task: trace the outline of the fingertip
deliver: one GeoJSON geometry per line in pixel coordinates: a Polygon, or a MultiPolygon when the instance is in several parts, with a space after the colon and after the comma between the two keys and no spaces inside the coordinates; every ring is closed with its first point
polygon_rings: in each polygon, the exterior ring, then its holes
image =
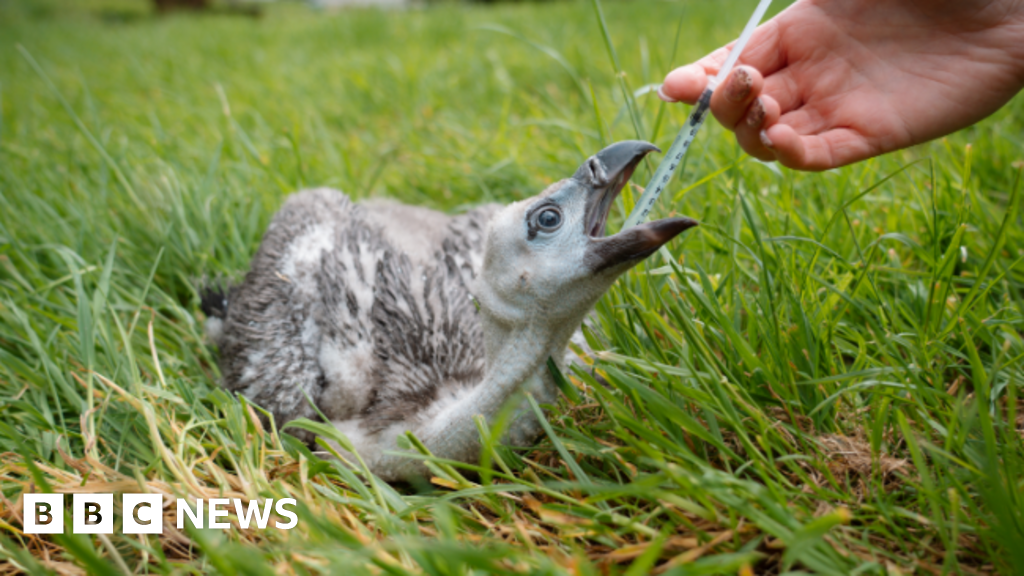
{"type": "Polygon", "coordinates": [[[763,94],[756,98],[749,108],[744,118],[745,128],[759,131],[766,126],[771,126],[777,122],[780,116],[780,108],[778,103],[770,96],[763,94]]]}
{"type": "Polygon", "coordinates": [[[739,66],[728,75],[721,85],[716,88],[711,100],[711,109],[717,120],[727,129],[736,131],[743,128],[741,124],[748,113],[748,109],[760,94],[764,84],[763,78],[757,70],[749,66],[739,66]]]}
{"type": "Polygon", "coordinates": [[[674,70],[667,75],[658,93],[661,98],[668,102],[676,102],[680,101],[692,104],[696,102],[708,83],[708,78],[703,68],[696,64],[689,64],[674,70]]]}
{"type": "Polygon", "coordinates": [[[807,165],[806,155],[801,137],[792,127],[784,124],[775,124],[761,131],[761,140],[773,153],[778,161],[783,165],[790,168],[802,170],[812,170],[807,165]]]}
{"type": "Polygon", "coordinates": [[[747,101],[752,97],[756,98],[763,90],[764,79],[761,73],[754,67],[747,65],[739,65],[731,71],[724,83],[724,95],[729,101],[737,103],[747,101]]]}
{"type": "Polygon", "coordinates": [[[771,149],[767,148],[761,140],[759,130],[753,130],[745,129],[736,131],[737,142],[746,153],[759,160],[767,162],[775,161],[774,153],[771,149]]]}
{"type": "Polygon", "coordinates": [[[763,95],[753,100],[742,119],[735,127],[736,137],[741,146],[748,154],[762,161],[775,161],[775,152],[771,149],[772,143],[766,134],[762,136],[763,126],[770,126],[778,121],[779,115],[778,104],[769,97],[763,95]]]}

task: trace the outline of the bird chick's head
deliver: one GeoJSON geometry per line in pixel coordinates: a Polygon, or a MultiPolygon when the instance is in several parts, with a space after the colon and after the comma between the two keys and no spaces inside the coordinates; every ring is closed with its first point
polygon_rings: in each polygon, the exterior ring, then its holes
{"type": "Polygon", "coordinates": [[[653,144],[637,141],[625,141],[611,145],[587,160],[572,177],[553,184],[537,196],[511,204],[497,213],[491,221],[486,238],[483,268],[475,292],[482,305],[492,314],[511,322],[542,318],[553,321],[580,321],[618,276],[644,259],[681,232],[698,224],[690,218],[671,218],[648,222],[605,237],[607,217],[616,197],[629,179],[637,165],[647,153],[658,150],[653,144]]]}

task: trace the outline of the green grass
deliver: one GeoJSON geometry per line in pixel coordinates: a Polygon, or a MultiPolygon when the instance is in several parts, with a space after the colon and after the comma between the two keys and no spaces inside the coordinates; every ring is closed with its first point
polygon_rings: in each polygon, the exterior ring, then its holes
{"type": "MultiPolygon", "coordinates": [[[[704,224],[621,280],[600,304],[598,328],[589,334],[607,388],[585,373],[569,375],[580,396],[549,410],[550,433],[531,451],[491,447],[481,475],[438,461],[432,485],[390,487],[337,460],[320,460],[276,428],[262,429],[252,408],[217,389],[216,353],[204,343],[195,287],[199,278],[243,274],[270,217],[287,194],[305,186],[330,185],[357,197],[384,195],[445,210],[530,196],[612,140],[643,137],[666,147],[688,111],[633,92],[738,33],[752,2],[605,2],[608,43],[590,1],[481,7],[446,5],[400,13],[316,13],[297,5],[271,5],[262,19],[185,15],[151,18],[142,2],[0,0],[0,453],[0,570],[104,573],[619,573],[1024,574],[1024,406],[1020,402],[1024,349],[1024,229],[1018,208],[1024,141],[1024,101],[1020,97],[993,118],[947,139],[837,171],[805,175],[762,165],[744,156],[726,132],[709,124],[660,208],[699,218],[704,224]],[[303,514],[295,531],[166,532],[163,537],[33,537],[20,534],[20,493],[42,490],[153,491],[193,496],[297,497],[303,514]]],[[[612,216],[620,223],[635,190],[612,216]]]]}

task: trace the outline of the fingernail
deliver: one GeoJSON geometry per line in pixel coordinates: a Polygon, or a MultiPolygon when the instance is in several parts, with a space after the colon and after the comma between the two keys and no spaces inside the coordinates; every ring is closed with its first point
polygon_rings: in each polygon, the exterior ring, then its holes
{"type": "Polygon", "coordinates": [[[670,103],[675,103],[679,101],[666,95],[663,90],[664,84],[658,87],[657,93],[658,97],[664,101],[670,103]]]}
{"type": "Polygon", "coordinates": [[[752,128],[758,128],[764,121],[766,112],[761,98],[757,98],[752,105],[746,119],[747,125],[752,128]]]}
{"type": "Polygon", "coordinates": [[[726,88],[726,99],[732,102],[741,102],[749,96],[752,88],[752,79],[749,73],[743,68],[737,68],[732,74],[732,78],[726,88]]]}
{"type": "Polygon", "coordinates": [[[760,130],[759,136],[761,143],[767,148],[771,150],[775,150],[773,144],[767,134],[766,130],[760,130]]]}

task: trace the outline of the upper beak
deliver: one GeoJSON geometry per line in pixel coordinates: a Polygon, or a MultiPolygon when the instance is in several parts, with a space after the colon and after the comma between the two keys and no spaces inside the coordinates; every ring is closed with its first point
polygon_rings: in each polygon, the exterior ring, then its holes
{"type": "Polygon", "coordinates": [[[585,232],[592,237],[603,237],[609,211],[614,200],[625,185],[644,156],[653,151],[660,151],[655,145],[646,142],[631,140],[612,144],[590,158],[577,170],[572,178],[588,190],[585,218],[585,232]]]}
{"type": "Polygon", "coordinates": [[[652,144],[640,141],[623,141],[611,145],[586,161],[577,171],[573,178],[580,184],[590,189],[588,193],[585,218],[586,232],[590,238],[586,259],[588,266],[596,273],[611,267],[626,263],[635,264],[655,251],[683,231],[699,224],[690,218],[678,217],[649,222],[635,226],[608,237],[604,237],[605,226],[612,203],[631,176],[641,159],[651,151],[661,151],[652,144]]]}

